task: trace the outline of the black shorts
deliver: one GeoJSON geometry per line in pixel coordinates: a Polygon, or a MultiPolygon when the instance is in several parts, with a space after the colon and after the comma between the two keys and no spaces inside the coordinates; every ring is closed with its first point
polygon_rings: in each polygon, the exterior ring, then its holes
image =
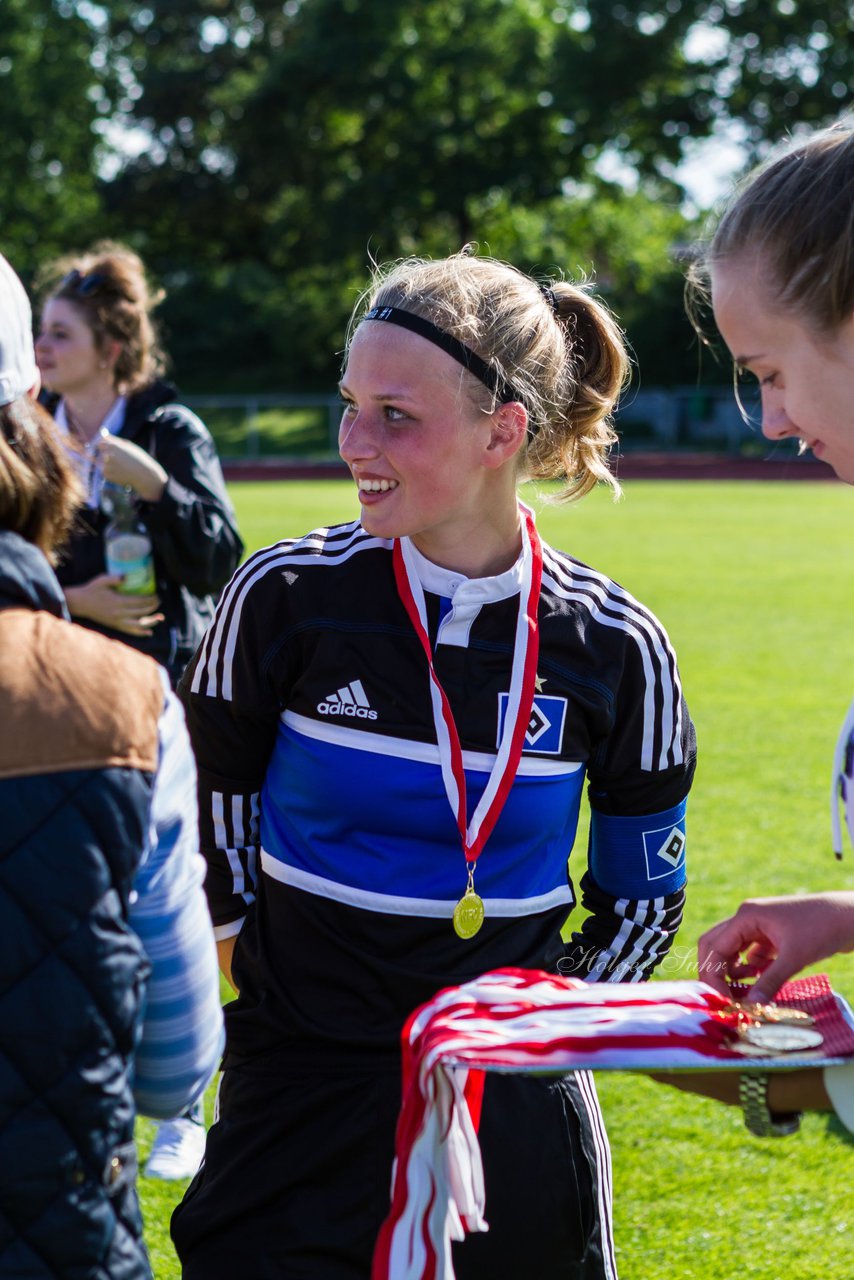
{"type": "MultiPolygon", "coordinates": [[[[172,1217],[173,1237],[186,1280],[368,1280],[374,1241],[389,1208],[394,1134],[400,1099],[398,1072],[285,1073],[271,1061],[227,1069],[221,1083],[219,1116],[208,1133],[205,1162],[172,1217]]],[[[615,1280],[610,1217],[611,1190],[606,1140],[591,1077],[572,1075],[558,1080],[491,1074],[487,1076],[480,1133],[485,1175],[487,1233],[475,1233],[453,1248],[457,1280],[549,1280],[615,1280]]]]}

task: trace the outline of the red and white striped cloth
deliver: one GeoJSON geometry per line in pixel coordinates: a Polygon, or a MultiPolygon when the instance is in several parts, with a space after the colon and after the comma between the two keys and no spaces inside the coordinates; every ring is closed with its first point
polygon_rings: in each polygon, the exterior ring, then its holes
{"type": "Polygon", "coordinates": [[[493,971],[469,983],[443,991],[412,1014],[403,1031],[403,1101],[397,1132],[391,1210],[377,1237],[371,1280],[454,1280],[451,1244],[471,1232],[487,1230],[483,1174],[477,1132],[485,1069],[561,1074],[571,1068],[611,1066],[660,1067],[665,1053],[668,1066],[698,1067],[712,1059],[740,1057],[730,1047],[737,1018],[728,999],[697,980],[640,984],[593,984],[534,971],[506,969],[493,971]]]}

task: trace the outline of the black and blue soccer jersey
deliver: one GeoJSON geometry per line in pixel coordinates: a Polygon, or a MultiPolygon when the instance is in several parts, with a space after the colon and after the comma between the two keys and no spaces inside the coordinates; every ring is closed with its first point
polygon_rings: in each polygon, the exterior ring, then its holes
{"type": "MultiPolygon", "coordinates": [[[[440,989],[501,965],[546,968],[598,980],[639,980],[664,956],[680,921],[685,879],[685,801],[694,768],[694,739],[668,637],[651,613],[606,577],[544,544],[536,692],[520,766],[505,806],[477,864],[476,887],[485,904],[486,923],[470,941],[455,936],[450,917],[466,883],[466,864],[442,780],[425,656],[396,590],[390,545],[353,523],[316,531],[256,553],[239,569],[220,601],[216,618],[181,687],[199,765],[202,829],[211,913],[220,939],[240,933],[233,964],[241,996],[229,1011],[229,1056],[282,1049],[311,1059],[327,1050],[353,1062],[397,1049],[402,1022],[412,1009],[440,989]],[[566,945],[560,932],[575,901],[571,874],[580,861],[582,900],[591,913],[566,945]],[[570,860],[586,776],[591,815],[589,848],[570,860]]],[[[521,567],[492,578],[468,580],[415,555],[427,601],[435,668],[452,707],[462,745],[470,816],[488,780],[506,713],[521,567]]]]}

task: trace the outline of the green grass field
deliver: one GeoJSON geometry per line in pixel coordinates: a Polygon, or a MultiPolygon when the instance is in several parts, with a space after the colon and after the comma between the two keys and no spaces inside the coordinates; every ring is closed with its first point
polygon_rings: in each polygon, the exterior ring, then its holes
{"type": "MultiPolygon", "coordinates": [[[[828,802],[833,744],[854,689],[849,648],[852,642],[851,540],[854,533],[854,490],[837,484],[630,482],[620,504],[599,492],[572,509],[537,504],[542,536],[613,576],[658,613],[676,647],[688,703],[697,726],[700,762],[689,808],[689,897],[685,923],[661,976],[695,977],[694,950],[697,935],[749,895],[854,887],[854,852],[840,865],[831,855],[828,802]]],[[[854,1149],[835,1119],[810,1116],[795,1139],[755,1140],[745,1132],[739,1113],[623,1073],[598,1073],[597,1080],[611,1138],[614,1166],[617,1246],[621,1280],[843,1280],[850,1276],[846,1240],[854,1225],[849,1179],[854,1149]]],[[[356,498],[348,482],[238,484],[231,489],[249,549],[356,514],[356,498]]],[[[168,1239],[168,1218],[184,1187],[140,1180],[156,1280],[174,1280],[180,1273],[168,1239]]],[[[854,997],[854,955],[821,965],[838,989],[854,997]]],[[[152,1128],[140,1121],[141,1156],[147,1152],[152,1128]]],[[[585,842],[580,832],[575,879],[580,878],[585,842]]]]}

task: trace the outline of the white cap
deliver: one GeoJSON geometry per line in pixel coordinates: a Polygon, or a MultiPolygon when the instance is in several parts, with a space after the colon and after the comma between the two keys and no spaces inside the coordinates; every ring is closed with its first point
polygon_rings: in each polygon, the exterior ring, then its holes
{"type": "Polygon", "coordinates": [[[8,404],[30,391],[39,381],[32,335],[32,313],[30,303],[21,281],[6,259],[0,254],[0,406],[8,404]]]}

